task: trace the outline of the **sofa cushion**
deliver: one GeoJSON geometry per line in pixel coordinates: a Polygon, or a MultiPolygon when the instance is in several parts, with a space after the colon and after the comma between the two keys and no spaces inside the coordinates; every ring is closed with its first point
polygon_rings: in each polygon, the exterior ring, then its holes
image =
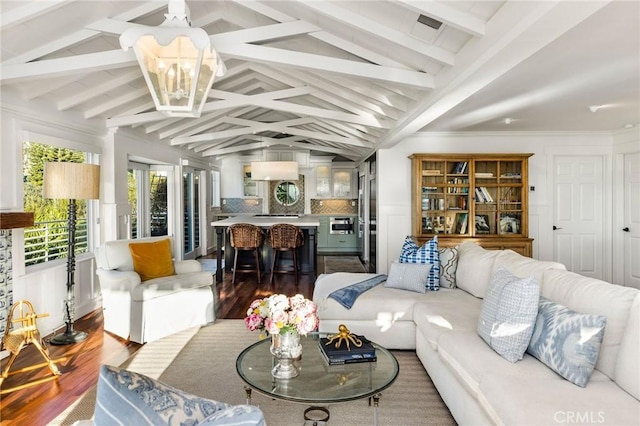
{"type": "Polygon", "coordinates": [[[479,298],[484,297],[486,287],[493,272],[495,260],[500,253],[500,250],[487,250],[472,242],[466,242],[458,246],[459,257],[456,274],[456,286],[479,298]]]}
{"type": "Polygon", "coordinates": [[[462,331],[476,332],[477,324],[482,300],[477,298],[462,290],[441,289],[438,293],[429,293],[429,297],[422,298],[416,302],[413,312],[413,318],[418,330],[422,334],[433,349],[438,349],[438,338],[444,333],[462,331]]]}
{"type": "Polygon", "coordinates": [[[209,272],[201,271],[151,279],[134,287],[131,293],[132,301],[145,301],[190,289],[205,287],[212,285],[212,276],[209,272]]]}
{"type": "Polygon", "coordinates": [[[454,247],[449,247],[447,248],[438,248],[439,254],[440,277],[439,286],[446,288],[456,288],[456,273],[458,261],[458,250],[454,247]]]}
{"type": "Polygon", "coordinates": [[[542,283],[544,271],[548,269],[553,269],[566,270],[566,267],[560,263],[549,261],[541,261],[521,255],[511,250],[501,250],[494,263],[494,271],[500,267],[505,267],[515,275],[523,277],[533,276],[539,284],[542,283]]]}
{"type": "Polygon", "coordinates": [[[164,277],[176,274],[175,273],[171,251],[171,244],[169,238],[158,241],[150,242],[133,242],[129,243],[129,248],[133,262],[134,271],[140,275],[141,281],[147,281],[154,278],[164,277]]]}
{"type": "Polygon", "coordinates": [[[631,309],[628,322],[619,351],[618,360],[615,366],[615,381],[619,386],[640,401],[640,361],[640,322],[640,293],[635,299],[631,309]]]}
{"type": "Polygon", "coordinates": [[[427,290],[438,290],[440,273],[438,243],[437,236],[426,242],[420,247],[416,244],[410,236],[407,236],[404,241],[399,259],[401,263],[420,263],[433,265],[428,275],[427,290]]]}
{"type": "MultiPolygon", "coordinates": [[[[174,425],[197,424],[206,420],[211,421],[217,417],[211,417],[217,412],[231,408],[228,404],[199,397],[177,389],[140,374],[114,367],[102,365],[98,379],[96,403],[95,408],[95,423],[99,425],[114,424],[153,424],[174,425]]],[[[246,425],[264,425],[264,416],[258,407],[246,405],[234,410],[236,425],[242,419],[246,425]]],[[[208,424],[230,424],[222,422],[208,424]]]]}
{"type": "Polygon", "coordinates": [[[557,377],[562,380],[558,375],[529,354],[525,354],[522,360],[516,363],[511,363],[500,356],[488,346],[480,337],[475,330],[459,330],[456,332],[442,333],[438,340],[438,353],[443,362],[473,396],[476,397],[480,384],[485,377],[507,375],[541,375],[552,378],[557,377]]]}
{"type": "Polygon", "coordinates": [[[577,313],[564,306],[541,297],[539,310],[532,338],[527,351],[563,377],[581,387],[585,387],[595,366],[606,325],[606,318],[602,316],[577,313]]]}
{"type": "Polygon", "coordinates": [[[416,301],[435,293],[431,292],[424,294],[420,294],[378,285],[363,293],[356,299],[351,309],[347,309],[335,300],[328,297],[330,293],[338,289],[377,275],[378,274],[347,273],[340,272],[329,274],[324,274],[317,279],[314,290],[313,301],[318,305],[318,313],[320,320],[326,319],[351,320],[377,320],[384,319],[384,321],[413,321],[413,307],[416,301]]]}
{"type": "Polygon", "coordinates": [[[421,293],[425,293],[427,289],[427,283],[432,264],[417,264],[393,262],[391,265],[387,278],[384,284],[385,287],[401,289],[421,293]]]}
{"type": "MultiPolygon", "coordinates": [[[[638,401],[620,390],[615,383],[596,370],[587,388],[578,387],[556,375],[526,374],[485,375],[479,386],[478,401],[488,414],[493,424],[530,426],[549,425],[638,425],[639,415],[638,401]]],[[[520,368],[521,362],[514,365],[520,368]]]]}
{"type": "Polygon", "coordinates": [[[538,310],[539,296],[539,286],[537,280],[533,277],[519,278],[504,267],[500,267],[494,272],[484,297],[477,329],[480,336],[490,347],[507,360],[513,363],[522,359],[531,338],[538,310]]]}
{"type": "Polygon", "coordinates": [[[587,314],[601,315],[607,317],[607,324],[596,367],[610,378],[615,379],[615,365],[618,360],[618,355],[628,321],[632,303],[639,293],[638,289],[620,286],[567,271],[550,269],[545,271],[541,287],[541,296],[565,306],[574,311],[587,314]]]}

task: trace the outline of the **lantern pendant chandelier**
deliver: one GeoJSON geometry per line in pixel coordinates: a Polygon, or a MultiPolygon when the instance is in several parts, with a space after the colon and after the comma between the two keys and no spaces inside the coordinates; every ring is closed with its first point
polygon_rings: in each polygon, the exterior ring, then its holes
{"type": "Polygon", "coordinates": [[[121,47],[126,51],[132,46],[157,110],[171,117],[200,117],[215,77],[224,75],[227,68],[211,46],[209,35],[201,28],[191,28],[190,13],[184,0],[168,0],[168,12],[162,25],[155,27],[137,25],[123,32],[120,38],[121,47]]]}

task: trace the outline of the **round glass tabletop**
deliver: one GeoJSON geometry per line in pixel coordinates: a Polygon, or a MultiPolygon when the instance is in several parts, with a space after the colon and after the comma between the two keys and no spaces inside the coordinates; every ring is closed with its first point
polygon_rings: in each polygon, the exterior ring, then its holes
{"type": "Polygon", "coordinates": [[[275,364],[275,360],[269,351],[271,340],[266,339],[256,342],[241,352],[236,361],[236,369],[241,378],[252,388],[266,395],[281,399],[312,404],[343,402],[373,396],[390,386],[396,379],[399,369],[398,363],[394,355],[386,349],[374,343],[377,361],[337,365],[328,365],[318,348],[319,333],[313,333],[305,337],[300,337],[303,348],[302,358],[295,363],[301,369],[298,377],[286,380],[275,379],[271,374],[271,370],[275,364]]]}

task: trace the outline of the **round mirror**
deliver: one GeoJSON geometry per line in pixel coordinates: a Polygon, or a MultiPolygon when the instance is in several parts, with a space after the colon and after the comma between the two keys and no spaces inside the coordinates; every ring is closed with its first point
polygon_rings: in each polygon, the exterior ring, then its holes
{"type": "Polygon", "coordinates": [[[293,182],[289,181],[284,181],[279,183],[276,187],[274,191],[274,195],[279,204],[286,206],[290,206],[294,204],[298,201],[299,197],[299,190],[297,184],[293,182]]]}

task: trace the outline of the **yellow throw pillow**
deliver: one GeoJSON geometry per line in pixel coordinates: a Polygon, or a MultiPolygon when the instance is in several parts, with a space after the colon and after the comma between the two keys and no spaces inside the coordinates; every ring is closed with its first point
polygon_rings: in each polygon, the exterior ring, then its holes
{"type": "Polygon", "coordinates": [[[129,243],[129,248],[133,259],[134,271],[139,274],[142,282],[155,278],[174,275],[175,271],[171,252],[170,239],[158,240],[160,241],[150,242],[129,243]]]}

